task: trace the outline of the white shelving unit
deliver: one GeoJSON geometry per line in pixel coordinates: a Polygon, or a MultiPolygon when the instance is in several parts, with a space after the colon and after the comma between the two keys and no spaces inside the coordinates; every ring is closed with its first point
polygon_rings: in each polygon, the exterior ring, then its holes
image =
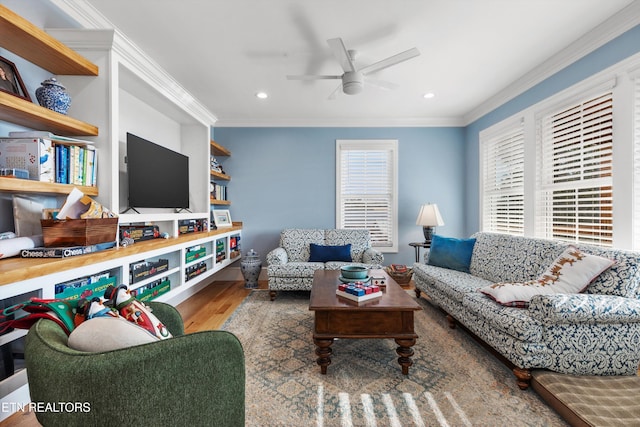
{"type": "MultiPolygon", "coordinates": [[[[38,130],[48,130],[62,135],[75,136],[90,140],[98,150],[98,189],[87,189],[87,193],[116,213],[127,209],[126,133],[130,132],[189,156],[190,212],[176,212],[170,209],[139,209],[140,214],[124,214],[120,216],[119,224],[152,223],[168,234],[169,239],[156,239],[97,253],[62,259],[34,259],[11,258],[0,260],[0,300],[19,298],[30,293],[41,298],[54,298],[56,284],[107,271],[120,283],[136,288],[160,278],[168,278],[172,288],[157,300],[178,304],[207,285],[211,276],[240,258],[240,248],[231,251],[231,241],[239,240],[242,228],[238,223],[230,228],[179,235],[180,220],[210,220],[210,129],[217,119],[155,63],[117,31],[71,29],[49,30],[45,33],[0,5],[0,35],[7,33],[0,45],[56,74],[64,75],[64,84],[74,100],[67,117],[8,95],[0,97],[0,120],[38,130]],[[157,275],[132,284],[129,276],[131,265],[146,260],[154,261],[161,258],[169,259],[169,268],[157,275]],[[198,244],[207,250],[200,260],[186,262],[187,249],[198,244]],[[199,275],[187,279],[187,271],[195,263],[203,262],[206,267],[199,275]],[[217,258],[216,253],[217,242],[224,242],[224,257],[217,258]],[[78,70],[58,67],[69,62],[75,63],[78,70]],[[32,52],[41,52],[32,59],[32,52]]],[[[71,191],[72,186],[15,180],[1,180],[0,193],[27,193],[59,198],[71,191]]],[[[0,404],[21,405],[29,402],[26,371],[22,369],[0,383],[0,404]]],[[[27,331],[17,330],[0,336],[0,345],[10,344],[24,336],[27,331]]],[[[0,421],[11,414],[1,413],[0,421]]]]}

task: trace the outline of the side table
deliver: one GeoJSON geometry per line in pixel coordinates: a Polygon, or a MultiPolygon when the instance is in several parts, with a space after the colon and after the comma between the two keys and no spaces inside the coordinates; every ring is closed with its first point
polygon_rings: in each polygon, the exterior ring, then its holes
{"type": "Polygon", "coordinates": [[[430,248],[430,242],[412,242],[408,244],[413,247],[414,247],[415,251],[415,260],[416,262],[420,262],[420,248],[424,248],[426,249],[430,248]]]}

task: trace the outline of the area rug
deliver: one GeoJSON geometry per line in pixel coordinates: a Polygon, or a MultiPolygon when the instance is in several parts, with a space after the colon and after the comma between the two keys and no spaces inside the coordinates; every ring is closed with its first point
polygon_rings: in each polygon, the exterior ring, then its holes
{"type": "Polygon", "coordinates": [[[562,426],[567,425],[532,390],[522,391],[517,387],[511,371],[461,329],[449,329],[442,313],[422,298],[418,300],[424,310],[416,313],[415,328],[419,337],[414,348],[413,364],[408,376],[402,375],[393,340],[358,340],[342,339],[334,341],[332,360],[326,375],[322,375],[316,362],[315,347],[312,340],[313,312],[308,310],[309,292],[280,292],[275,301],[270,301],[268,291],[254,290],[222,327],[238,336],[244,348],[246,368],[246,426],[562,426]]]}

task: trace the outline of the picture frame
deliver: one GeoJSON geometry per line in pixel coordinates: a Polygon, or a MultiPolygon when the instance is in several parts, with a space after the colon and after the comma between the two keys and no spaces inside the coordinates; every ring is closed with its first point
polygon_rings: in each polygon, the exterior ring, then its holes
{"type": "Polygon", "coordinates": [[[215,224],[217,228],[222,228],[229,227],[233,226],[229,210],[213,210],[212,213],[215,224]]]}
{"type": "Polygon", "coordinates": [[[14,63],[5,58],[0,55],[0,91],[2,91],[11,94],[27,101],[31,102],[30,96],[14,63]]]}

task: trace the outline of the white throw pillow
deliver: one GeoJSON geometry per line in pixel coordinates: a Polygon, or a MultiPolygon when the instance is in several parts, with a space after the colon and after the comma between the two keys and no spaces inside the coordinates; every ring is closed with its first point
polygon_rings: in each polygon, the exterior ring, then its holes
{"type": "Polygon", "coordinates": [[[96,317],[85,321],[73,330],[69,336],[68,341],[68,346],[73,349],[80,351],[91,352],[101,352],[108,351],[159,341],[159,338],[153,335],[143,328],[122,318],[118,317],[104,316],[106,317],[96,317]]]}
{"type": "Polygon", "coordinates": [[[614,264],[613,260],[585,253],[573,246],[569,246],[538,279],[520,283],[496,283],[479,289],[479,291],[487,295],[500,304],[517,307],[527,307],[533,295],[548,294],[573,294],[583,292],[588,285],[604,271],[614,264]]]}

